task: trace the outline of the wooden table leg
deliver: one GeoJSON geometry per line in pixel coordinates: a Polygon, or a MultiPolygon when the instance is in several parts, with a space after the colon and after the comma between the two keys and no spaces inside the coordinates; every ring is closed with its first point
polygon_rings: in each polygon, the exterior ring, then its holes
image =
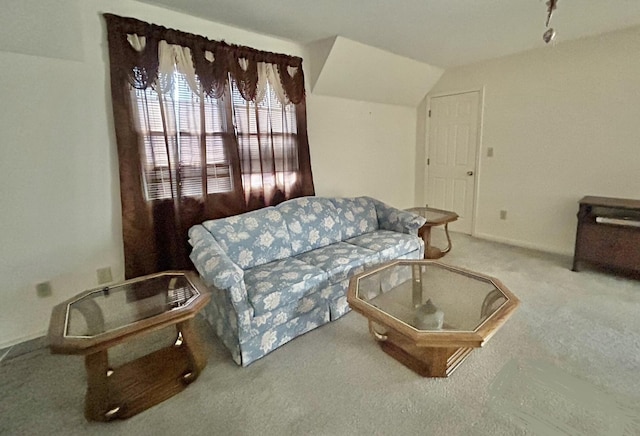
{"type": "Polygon", "coordinates": [[[448,229],[448,223],[445,223],[444,227],[447,241],[448,243],[447,247],[443,250],[441,252],[443,255],[451,250],[452,246],[452,244],[448,229]]]}
{"type": "Polygon", "coordinates": [[[419,236],[423,239],[425,246],[424,259],[438,259],[442,257],[451,250],[452,246],[450,235],[448,229],[448,223],[444,223],[444,228],[447,240],[447,247],[441,250],[440,248],[431,245],[431,225],[424,225],[419,231],[419,236]]]}
{"type": "Polygon", "coordinates": [[[204,345],[194,326],[192,318],[177,325],[177,329],[181,333],[183,340],[180,346],[183,347],[190,364],[190,369],[182,376],[185,383],[190,383],[196,379],[207,363],[207,359],[204,349],[204,345]]]}
{"type": "Polygon", "coordinates": [[[87,390],[85,400],[85,416],[88,420],[105,421],[115,418],[120,410],[119,406],[110,404],[109,379],[108,373],[109,369],[108,362],[108,352],[104,350],[96,353],[85,355],[85,367],[87,374],[87,390]]]}
{"type": "Polygon", "coordinates": [[[419,229],[419,236],[423,239],[424,243],[424,259],[429,259],[429,254],[432,250],[431,244],[430,242],[431,226],[427,225],[425,225],[419,229]]]}

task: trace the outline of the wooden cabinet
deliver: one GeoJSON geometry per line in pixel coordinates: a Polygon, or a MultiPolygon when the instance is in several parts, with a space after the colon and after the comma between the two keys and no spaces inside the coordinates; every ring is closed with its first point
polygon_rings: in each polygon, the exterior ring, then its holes
{"type": "Polygon", "coordinates": [[[640,200],[635,200],[588,196],[579,201],[578,221],[573,266],[573,271],[578,271],[578,267],[586,264],[640,277],[640,200]]]}

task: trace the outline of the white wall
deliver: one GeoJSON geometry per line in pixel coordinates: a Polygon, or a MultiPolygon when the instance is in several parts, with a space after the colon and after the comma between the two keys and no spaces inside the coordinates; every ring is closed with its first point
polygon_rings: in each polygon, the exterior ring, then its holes
{"type": "Polygon", "coordinates": [[[311,45],[313,59],[316,64],[320,64],[321,70],[317,72],[315,64],[311,83],[315,94],[405,106],[416,107],[441,76],[444,70],[434,66],[398,55],[339,36],[337,36],[327,52],[328,44],[326,40],[311,45]]]}
{"type": "MultiPolygon", "coordinates": [[[[2,68],[0,84],[0,198],[2,207],[0,233],[0,298],[0,348],[43,334],[47,328],[52,306],[86,289],[97,286],[96,268],[111,266],[115,280],[123,279],[123,261],[117,159],[111,112],[105,28],[101,13],[108,12],[132,17],[220,40],[266,50],[304,56],[305,71],[309,71],[305,48],[297,44],[127,0],[60,0],[56,2],[0,0],[0,64],[2,68]],[[34,285],[49,280],[54,290],[51,297],[37,298],[34,285]]],[[[308,95],[309,136],[316,190],[319,195],[372,195],[401,207],[409,207],[414,196],[412,157],[415,144],[415,109],[308,95]]]]}
{"type": "Polygon", "coordinates": [[[366,194],[398,207],[407,208],[413,206],[414,192],[414,165],[416,112],[415,108],[363,102],[324,96],[312,95],[308,102],[308,127],[311,143],[311,157],[317,194],[323,196],[354,196],[366,194]]]}
{"type": "Polygon", "coordinates": [[[479,236],[562,253],[572,253],[575,235],[577,201],[585,195],[595,195],[628,198],[640,198],[640,58],[640,27],[557,45],[482,63],[448,70],[431,91],[432,95],[484,88],[484,121],[479,178],[480,182],[475,233],[479,236]],[[508,210],[508,220],[499,219],[500,209],[508,210]],[[486,157],[487,147],[494,147],[494,157],[486,157]]]}

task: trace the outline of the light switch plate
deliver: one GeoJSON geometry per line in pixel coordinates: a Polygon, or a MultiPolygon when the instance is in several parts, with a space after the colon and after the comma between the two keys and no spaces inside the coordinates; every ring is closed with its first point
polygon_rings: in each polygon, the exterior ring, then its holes
{"type": "Polygon", "coordinates": [[[51,283],[47,281],[48,282],[43,282],[36,285],[36,291],[37,295],[39,298],[43,298],[48,297],[52,295],[52,288],[51,283]]]}

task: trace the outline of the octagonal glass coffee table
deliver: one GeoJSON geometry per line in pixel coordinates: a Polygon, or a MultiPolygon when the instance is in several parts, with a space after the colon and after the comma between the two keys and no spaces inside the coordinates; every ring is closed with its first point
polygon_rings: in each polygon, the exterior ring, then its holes
{"type": "Polygon", "coordinates": [[[475,348],[482,347],[508,319],[519,304],[519,300],[497,279],[478,273],[428,260],[396,260],[359,274],[351,278],[347,298],[349,304],[353,310],[365,316],[369,322],[369,330],[385,352],[422,376],[431,377],[447,377],[461,364],[475,348]]]}
{"type": "Polygon", "coordinates": [[[169,271],[129,280],[116,285],[103,287],[86,291],[58,305],[53,309],[48,336],[51,353],[84,355],[87,375],[87,388],[85,402],[85,417],[89,420],[106,421],[116,418],[128,418],[166,399],[179,392],[196,379],[206,364],[206,355],[200,338],[192,323],[197,312],[203,308],[210,299],[209,291],[194,271],[169,271]],[[165,347],[116,368],[111,368],[108,361],[108,349],[159,329],[175,325],[176,339],[173,345],[165,347]]]}

